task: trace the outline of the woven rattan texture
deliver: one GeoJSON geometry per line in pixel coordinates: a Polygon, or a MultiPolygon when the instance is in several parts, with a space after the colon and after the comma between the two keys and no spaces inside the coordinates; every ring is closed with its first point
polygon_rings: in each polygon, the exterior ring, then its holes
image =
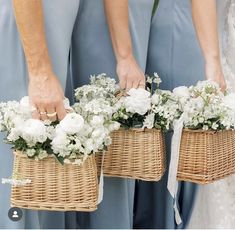
{"type": "Polygon", "coordinates": [[[82,166],[72,165],[62,165],[53,157],[49,157],[43,160],[39,161],[32,160],[28,158],[23,153],[18,152],[15,153],[14,166],[14,172],[16,172],[23,178],[33,180],[30,184],[20,187],[12,187],[11,205],[15,207],[37,210],[73,211],[92,211],[97,209],[98,187],[96,162],[94,156],[89,157],[82,166]]]}
{"type": "Polygon", "coordinates": [[[235,173],[235,131],[221,131],[217,132],[209,131],[200,131],[184,130],[182,134],[181,144],[180,151],[180,156],[178,170],[178,180],[183,181],[187,181],[196,183],[201,184],[207,184],[212,182],[218,180],[235,173]]]}
{"type": "MultiPolygon", "coordinates": [[[[165,171],[166,167],[166,160],[165,145],[164,136],[161,130],[155,129],[147,130],[147,129],[143,131],[131,129],[127,130],[121,129],[112,133],[112,143],[105,154],[104,162],[103,167],[104,175],[110,177],[116,177],[138,179],[146,181],[157,181],[161,179],[165,171]]],[[[101,164],[102,154],[97,154],[96,157],[97,162],[98,170],[100,170],[101,164]]]]}

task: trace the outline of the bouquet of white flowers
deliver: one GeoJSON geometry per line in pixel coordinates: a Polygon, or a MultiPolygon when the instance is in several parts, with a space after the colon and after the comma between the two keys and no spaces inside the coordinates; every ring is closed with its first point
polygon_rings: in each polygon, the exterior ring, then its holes
{"type": "Polygon", "coordinates": [[[123,128],[144,128],[151,129],[155,128],[160,129],[165,131],[169,130],[171,125],[174,120],[180,116],[180,112],[178,104],[173,95],[172,92],[165,90],[160,90],[159,87],[161,80],[156,73],[152,77],[148,76],[147,79],[147,90],[139,88],[140,89],[131,89],[127,94],[127,95],[120,98],[116,105],[118,111],[113,115],[113,119],[119,122],[123,128]]]}
{"type": "MultiPolygon", "coordinates": [[[[182,123],[183,130],[180,142],[180,146],[178,172],[178,179],[181,180],[204,184],[214,181],[229,175],[235,172],[235,159],[234,155],[235,149],[235,94],[231,93],[223,93],[220,89],[217,83],[210,81],[199,81],[196,86],[184,87],[186,86],[175,88],[173,91],[175,98],[178,98],[181,115],[180,120],[175,122],[175,127],[179,127],[179,121],[182,123]]],[[[174,134],[173,139],[178,139],[178,134],[174,134]]],[[[172,151],[173,152],[172,156],[174,159],[174,147],[172,151]]]]}
{"type": "Polygon", "coordinates": [[[147,77],[147,90],[141,88],[137,89],[132,88],[125,94],[121,92],[116,97],[113,97],[114,107],[113,120],[119,123],[121,127],[119,130],[112,133],[112,143],[108,148],[108,150],[104,160],[104,175],[108,176],[117,177],[132,178],[150,181],[155,181],[160,180],[165,170],[165,149],[163,131],[169,130],[172,123],[175,118],[179,117],[180,113],[177,102],[174,98],[171,92],[158,89],[162,79],[155,73],[153,77],[147,77]]]}
{"type": "Polygon", "coordinates": [[[228,94],[221,92],[218,84],[214,82],[210,81],[199,81],[196,86],[192,86],[188,88],[184,86],[176,88],[173,91],[174,96],[179,99],[180,109],[183,114],[184,112],[184,127],[195,130],[201,129],[204,130],[230,130],[235,128],[235,94],[232,93],[228,94]]]}
{"type": "Polygon", "coordinates": [[[4,184],[9,181],[14,185],[12,192],[12,205],[24,208],[37,209],[64,210],[91,211],[97,209],[98,194],[97,170],[94,155],[95,153],[104,149],[111,143],[110,133],[115,130],[119,129],[120,125],[116,121],[112,121],[112,115],[115,111],[113,106],[114,100],[115,82],[108,78],[104,74],[91,77],[91,84],[78,88],[75,94],[77,101],[71,108],[67,99],[64,103],[66,110],[70,111],[61,122],[42,121],[30,118],[32,110],[29,105],[28,97],[23,98],[20,102],[12,101],[0,104],[0,131],[6,132],[6,142],[12,145],[15,152],[13,179],[3,180],[4,184]],[[17,185],[26,185],[19,187],[17,185]],[[47,193],[47,197],[43,196],[47,193]]]}

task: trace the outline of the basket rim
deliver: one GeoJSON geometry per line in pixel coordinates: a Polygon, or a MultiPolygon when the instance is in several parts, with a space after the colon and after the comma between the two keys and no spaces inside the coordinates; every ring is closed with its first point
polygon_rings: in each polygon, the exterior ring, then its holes
{"type": "MultiPolygon", "coordinates": [[[[35,160],[30,158],[25,154],[22,152],[24,151],[17,150],[13,150],[13,154],[17,156],[23,157],[31,160],[35,160]]],[[[45,160],[49,158],[49,159],[53,158],[56,159],[55,156],[50,154],[49,156],[48,154],[48,156],[41,160],[38,161],[42,161],[45,160]]],[[[95,153],[88,155],[87,159],[93,156],[95,156],[96,153],[95,153]]]]}
{"type": "Polygon", "coordinates": [[[141,128],[132,128],[126,129],[122,127],[119,129],[112,132],[124,131],[139,132],[162,132],[162,129],[158,128],[154,128],[150,129],[144,128],[145,129],[141,128]]]}
{"type": "Polygon", "coordinates": [[[183,128],[183,132],[199,133],[208,133],[212,134],[226,132],[234,132],[235,134],[235,130],[231,129],[227,130],[203,130],[201,129],[195,130],[187,128],[183,128]]]}

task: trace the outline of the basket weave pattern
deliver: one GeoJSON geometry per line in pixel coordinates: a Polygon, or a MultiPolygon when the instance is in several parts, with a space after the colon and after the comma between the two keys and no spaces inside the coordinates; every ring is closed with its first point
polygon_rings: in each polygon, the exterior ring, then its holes
{"type": "Polygon", "coordinates": [[[97,173],[96,165],[94,156],[90,156],[84,163],[82,166],[72,165],[62,165],[53,157],[49,157],[43,160],[39,161],[28,159],[26,155],[19,152],[15,153],[14,166],[14,172],[16,172],[24,179],[29,179],[33,182],[24,186],[18,187],[12,186],[11,206],[18,207],[27,209],[40,210],[71,211],[92,211],[97,209],[98,188],[97,173]]]}
{"type": "MultiPolygon", "coordinates": [[[[165,145],[164,139],[163,135],[161,131],[157,129],[146,130],[142,131],[133,129],[127,130],[121,129],[112,133],[112,143],[105,154],[103,169],[104,175],[110,177],[119,177],[126,178],[139,179],[147,181],[157,181],[161,179],[165,171],[166,166],[165,145]]],[[[98,171],[101,166],[102,154],[98,154],[96,158],[98,167],[98,171]]]]}
{"type": "Polygon", "coordinates": [[[185,129],[182,134],[179,163],[178,170],[178,180],[185,181],[194,182],[200,184],[207,184],[225,177],[235,173],[235,131],[221,131],[217,132],[209,131],[200,131],[198,130],[194,131],[185,129]]]}

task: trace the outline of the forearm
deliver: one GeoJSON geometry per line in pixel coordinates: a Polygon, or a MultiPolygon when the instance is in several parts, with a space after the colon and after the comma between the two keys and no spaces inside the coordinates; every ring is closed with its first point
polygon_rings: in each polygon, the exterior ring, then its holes
{"type": "Polygon", "coordinates": [[[28,69],[30,77],[39,75],[44,74],[51,70],[51,63],[46,42],[46,38],[45,36],[43,15],[42,2],[41,0],[14,0],[14,9],[17,27],[21,38],[28,66],[28,69]]]}
{"type": "Polygon", "coordinates": [[[217,21],[216,4],[216,0],[202,0],[204,1],[196,0],[192,0],[192,9],[193,19],[197,34],[201,48],[205,58],[206,63],[213,62],[220,62],[220,58],[219,43],[217,27],[217,21]]]}
{"type": "Polygon", "coordinates": [[[129,25],[128,4],[128,0],[104,0],[105,11],[108,24],[114,51],[117,61],[127,58],[131,55],[132,55],[132,46],[131,37],[129,29],[129,25]]]}

